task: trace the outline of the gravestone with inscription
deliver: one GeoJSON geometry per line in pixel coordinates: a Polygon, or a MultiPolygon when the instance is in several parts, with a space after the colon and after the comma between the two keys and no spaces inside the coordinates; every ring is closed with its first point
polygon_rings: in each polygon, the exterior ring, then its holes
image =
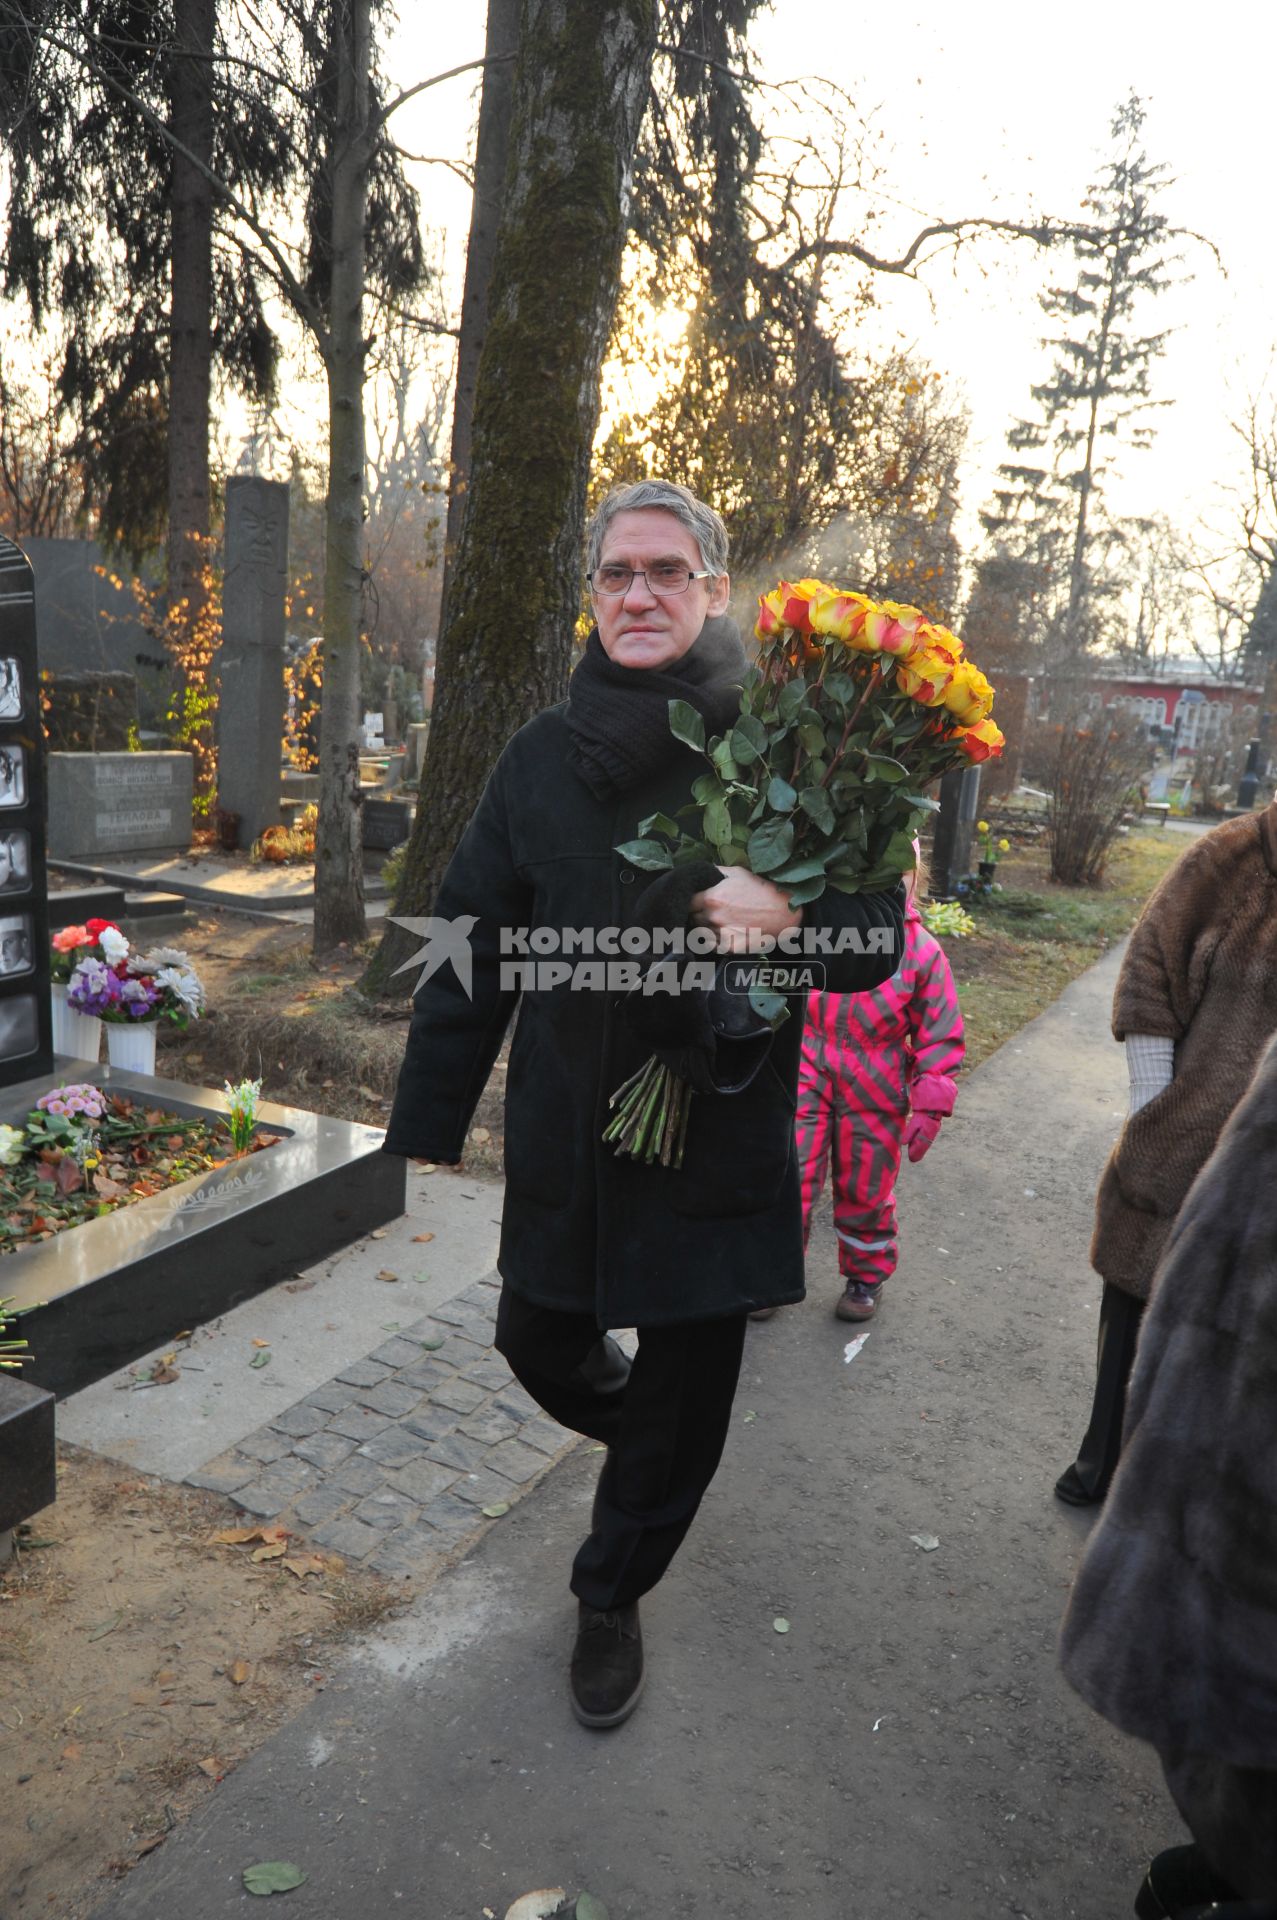
{"type": "Polygon", "coordinates": [[[45,761],[41,724],[32,569],[21,549],[0,535],[0,1087],[52,1070],[53,1055],[49,986],[49,939],[44,835],[45,761]]]}
{"type": "Polygon", "coordinates": [[[187,849],[191,840],[194,762],[187,752],[113,753],[53,753],[48,756],[49,790],[48,846],[55,859],[92,860],[136,852],[187,849]]]}
{"type": "Polygon", "coordinates": [[[218,657],[218,805],[224,815],[238,815],[240,846],[249,846],[265,828],[281,823],[281,749],[285,713],[284,656],[289,494],[288,485],[251,476],[235,476],[227,482],[222,637],[218,657]]]}

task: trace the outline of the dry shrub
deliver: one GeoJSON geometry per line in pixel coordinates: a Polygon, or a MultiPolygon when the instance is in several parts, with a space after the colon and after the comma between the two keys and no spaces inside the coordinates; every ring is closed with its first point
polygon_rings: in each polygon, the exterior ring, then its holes
{"type": "Polygon", "coordinates": [[[1147,733],[1143,724],[1129,716],[1102,710],[1069,715],[1050,727],[1047,746],[1048,840],[1051,879],[1067,885],[1094,886],[1100,882],[1114,841],[1148,759],[1147,733]]]}
{"type": "Polygon", "coordinates": [[[209,1080],[263,1077],[265,1097],[314,1106],[336,1118],[367,1119],[368,1094],[387,1103],[393,1095],[403,1057],[408,1022],[371,1013],[365,1001],[351,990],[308,1001],[288,993],[294,971],[299,982],[315,978],[308,968],[280,971],[278,993],[266,993],[259,1002],[246,994],[231,1016],[194,1024],[164,1050],[171,1071],[180,1079],[183,1051],[198,1051],[201,1073],[209,1080]]]}

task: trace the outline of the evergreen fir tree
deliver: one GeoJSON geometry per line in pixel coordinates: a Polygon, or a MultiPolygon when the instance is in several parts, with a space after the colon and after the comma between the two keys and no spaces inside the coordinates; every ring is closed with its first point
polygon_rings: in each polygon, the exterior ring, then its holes
{"type": "Polygon", "coordinates": [[[1019,610],[1018,640],[1029,647],[1049,641],[1063,659],[1074,659],[1101,636],[1106,608],[1122,580],[1123,533],[1105,511],[1103,488],[1118,443],[1146,449],[1155,437],[1149,410],[1162,404],[1151,391],[1151,368],[1166,346],[1167,333],[1140,330],[1145,304],[1172,284],[1178,257],[1167,255],[1170,222],[1154,203],[1167,184],[1166,167],[1150,162],[1141,143],[1145,107],[1134,93],[1117,110],[1112,125],[1113,152],[1083,204],[1093,224],[1071,239],[1077,270],[1071,283],[1051,286],[1039,299],[1043,311],[1060,329],[1043,340],[1055,358],[1049,377],[1031,389],[1038,412],[1015,423],[1007,437],[1014,458],[1001,465],[993,505],[981,516],[991,546],[983,567],[1018,572],[1024,600],[1019,610]]]}

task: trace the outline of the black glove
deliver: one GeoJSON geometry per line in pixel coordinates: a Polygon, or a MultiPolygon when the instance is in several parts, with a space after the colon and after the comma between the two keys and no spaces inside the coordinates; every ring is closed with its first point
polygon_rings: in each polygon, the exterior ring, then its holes
{"type": "MultiPolygon", "coordinates": [[[[745,992],[729,990],[728,970],[739,967],[742,955],[716,956],[714,987],[647,992],[642,985],[631,990],[624,1001],[625,1016],[633,1032],[658,1055],[664,1065],[700,1092],[737,1093],[750,1084],[769,1053],[773,1037],[772,1025],[755,1012],[745,992]]],[[[693,896],[718,884],[724,878],[719,868],[699,862],[674,869],[647,888],[639,904],[637,923],[649,929],[687,929],[693,896]]],[[[681,970],[696,956],[669,954],[653,957],[646,971],[665,966],[681,970]]]]}

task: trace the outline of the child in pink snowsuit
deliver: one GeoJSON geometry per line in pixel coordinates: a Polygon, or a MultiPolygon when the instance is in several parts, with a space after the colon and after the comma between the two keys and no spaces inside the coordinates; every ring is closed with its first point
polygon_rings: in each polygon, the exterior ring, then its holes
{"type": "Polygon", "coordinates": [[[922,922],[916,903],[916,874],[908,877],[904,954],[899,970],[879,989],[856,994],[810,993],[799,1073],[796,1137],[801,1166],[805,1243],[831,1157],[833,1161],[833,1214],[845,1291],[834,1309],[840,1319],[863,1322],[875,1314],[882,1286],[898,1262],[895,1189],[903,1146],[912,1162],[920,1161],[938,1135],[942,1118],[953,1111],[957,1090],[954,1077],[964,1057],[964,1026],[955,983],[943,949],[922,922]]]}

